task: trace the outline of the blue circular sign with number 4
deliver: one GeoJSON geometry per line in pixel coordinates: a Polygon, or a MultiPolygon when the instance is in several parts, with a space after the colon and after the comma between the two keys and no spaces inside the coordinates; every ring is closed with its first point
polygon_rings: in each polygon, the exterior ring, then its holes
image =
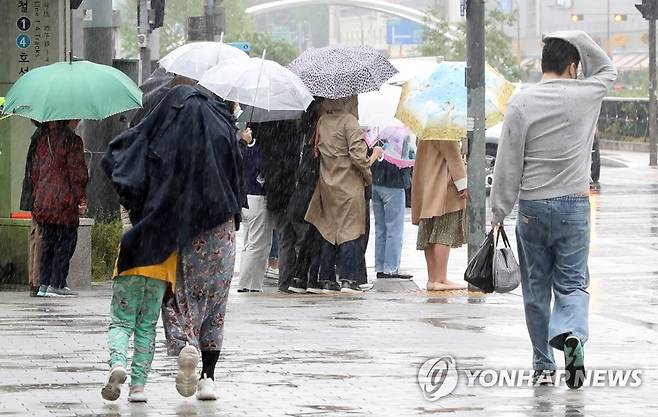
{"type": "Polygon", "coordinates": [[[31,43],[31,39],[29,35],[25,34],[22,34],[17,37],[16,41],[17,45],[20,49],[28,49],[31,43]]]}

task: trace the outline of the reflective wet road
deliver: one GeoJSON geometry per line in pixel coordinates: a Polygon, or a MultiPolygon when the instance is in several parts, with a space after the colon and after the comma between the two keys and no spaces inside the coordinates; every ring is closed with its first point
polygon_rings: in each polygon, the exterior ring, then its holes
{"type": "MultiPolygon", "coordinates": [[[[271,288],[265,295],[231,293],[226,331],[225,348],[217,371],[219,402],[209,404],[179,397],[174,388],[175,361],[165,356],[161,326],[151,381],[147,387],[148,405],[127,404],[125,393],[115,404],[102,401],[99,392],[107,374],[105,338],[110,292],[109,285],[100,285],[76,299],[33,299],[22,293],[0,292],[0,415],[65,416],[153,416],[166,415],[213,416],[410,416],[414,415],[505,416],[653,416],[658,408],[658,337],[658,171],[644,166],[648,157],[632,154],[607,154],[628,167],[603,167],[601,194],[592,197],[593,225],[591,268],[591,339],[585,349],[589,369],[642,369],[643,386],[636,388],[611,388],[593,387],[574,392],[566,388],[468,387],[465,372],[480,369],[528,370],[531,358],[519,289],[510,295],[483,296],[478,294],[372,293],[356,296],[291,296],[275,294],[271,288]],[[458,388],[450,395],[433,402],[425,399],[417,383],[417,370],[427,359],[452,355],[460,372],[458,388]]],[[[415,251],[415,228],[407,225],[402,269],[416,274],[416,282],[423,288],[426,278],[422,254],[415,251]]],[[[452,255],[450,270],[455,278],[462,274],[467,253],[462,248],[452,255]]]]}

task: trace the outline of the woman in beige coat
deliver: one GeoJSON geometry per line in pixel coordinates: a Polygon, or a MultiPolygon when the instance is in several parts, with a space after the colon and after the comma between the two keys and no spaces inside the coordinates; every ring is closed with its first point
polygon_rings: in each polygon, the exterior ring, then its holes
{"type": "Polygon", "coordinates": [[[412,192],[412,223],[418,226],[417,249],[425,252],[429,280],[427,286],[428,291],[461,289],[466,288],[465,284],[447,280],[447,268],[450,249],[462,246],[465,242],[465,214],[467,191],[466,171],[461,155],[459,143],[452,141],[441,141],[423,140],[419,143],[413,175],[412,192]]]}
{"type": "Polygon", "coordinates": [[[378,147],[373,150],[373,155],[369,158],[367,154],[368,149],[364,139],[364,132],[360,127],[355,113],[356,105],[356,96],[344,99],[323,101],[322,114],[316,126],[316,152],[320,158],[320,177],[305,218],[310,223],[316,227],[325,240],[321,249],[319,278],[324,289],[328,291],[341,291],[341,286],[336,281],[336,261],[338,257],[340,277],[345,291],[355,291],[364,290],[356,285],[360,255],[359,239],[365,232],[366,212],[365,187],[373,183],[370,167],[384,151],[378,147]]]}

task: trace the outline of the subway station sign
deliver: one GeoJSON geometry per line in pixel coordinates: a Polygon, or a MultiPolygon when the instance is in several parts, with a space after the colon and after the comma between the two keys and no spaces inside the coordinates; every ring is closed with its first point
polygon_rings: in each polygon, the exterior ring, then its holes
{"type": "Polygon", "coordinates": [[[63,58],[61,41],[63,33],[63,19],[60,21],[60,10],[63,11],[64,0],[3,0],[0,10],[2,28],[0,32],[2,49],[5,53],[3,59],[7,60],[8,65],[3,66],[0,72],[0,83],[13,83],[21,76],[34,68],[57,62],[63,58]]]}

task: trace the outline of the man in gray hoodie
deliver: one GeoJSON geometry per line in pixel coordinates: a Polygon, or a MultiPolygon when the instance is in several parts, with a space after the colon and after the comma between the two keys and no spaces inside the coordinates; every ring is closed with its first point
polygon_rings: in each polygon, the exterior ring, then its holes
{"type": "Polygon", "coordinates": [[[564,350],[567,385],[571,388],[581,387],[585,378],[583,345],[588,340],[588,263],[590,236],[589,171],[594,132],[603,98],[616,80],[617,72],[608,56],[587,34],[581,31],[562,31],[545,36],[542,58],[543,79],[538,84],[527,87],[515,95],[508,106],[497,156],[491,200],[494,226],[501,226],[519,198],[519,211],[516,229],[527,327],[533,347],[533,365],[536,383],[551,382],[557,368],[553,355],[553,348],[564,350]],[[577,78],[578,66],[582,65],[583,78],[577,78]],[[551,300],[554,295],[555,301],[551,311],[551,300]]]}

